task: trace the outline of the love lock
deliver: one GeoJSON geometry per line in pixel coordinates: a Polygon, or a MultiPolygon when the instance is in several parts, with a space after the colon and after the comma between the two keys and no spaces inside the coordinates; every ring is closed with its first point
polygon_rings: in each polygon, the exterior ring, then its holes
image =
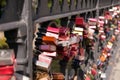
{"type": "Polygon", "coordinates": [[[12,50],[0,50],[0,66],[13,65],[14,63],[15,58],[14,51],[12,50]]]}
{"type": "Polygon", "coordinates": [[[12,78],[12,77],[14,73],[14,62],[15,60],[14,51],[10,49],[8,50],[0,50],[0,80],[15,80],[15,78],[12,78]]]}

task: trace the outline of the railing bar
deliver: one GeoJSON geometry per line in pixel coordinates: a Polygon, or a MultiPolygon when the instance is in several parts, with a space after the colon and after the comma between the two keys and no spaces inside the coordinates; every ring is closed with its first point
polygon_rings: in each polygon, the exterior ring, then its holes
{"type": "Polygon", "coordinates": [[[100,9],[110,7],[117,5],[119,5],[119,3],[116,4],[104,6],[99,7],[98,9],[100,9]]]}
{"type": "Polygon", "coordinates": [[[83,10],[71,12],[64,14],[65,13],[61,14],[55,15],[43,17],[39,18],[36,20],[35,19],[35,23],[46,22],[44,21],[52,20],[57,18],[61,18],[74,15],[86,12],[91,11],[97,10],[95,9],[97,8],[92,8],[94,9],[83,10]]]}
{"type": "Polygon", "coordinates": [[[0,24],[0,31],[5,31],[15,29],[21,27],[26,26],[25,22],[22,20],[20,21],[10,22],[8,23],[0,24]]]}
{"type": "MultiPolygon", "coordinates": [[[[57,18],[61,18],[69,16],[78,14],[82,13],[96,10],[96,8],[92,8],[94,9],[83,10],[71,12],[65,14],[61,14],[50,16],[43,17],[39,18],[36,20],[35,19],[35,23],[46,22],[44,21],[52,20],[57,18]]],[[[114,6],[112,5],[106,5],[108,6],[99,7],[98,9],[106,8],[109,7],[114,6]]],[[[117,4],[119,3],[115,4],[114,5],[119,5],[117,4]]]]}

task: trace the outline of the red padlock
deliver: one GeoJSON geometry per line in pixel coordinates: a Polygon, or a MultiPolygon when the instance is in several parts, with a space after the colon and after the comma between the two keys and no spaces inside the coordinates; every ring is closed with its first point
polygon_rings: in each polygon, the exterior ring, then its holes
{"type": "Polygon", "coordinates": [[[79,26],[85,26],[84,18],[82,17],[76,17],[75,22],[76,25],[79,26]]]}
{"type": "Polygon", "coordinates": [[[62,35],[66,35],[67,36],[69,34],[70,30],[68,27],[61,27],[60,30],[59,34],[62,35]]]}
{"type": "Polygon", "coordinates": [[[59,31],[59,28],[55,28],[55,27],[48,26],[47,31],[50,32],[57,33],[58,35],[59,31]]]}
{"type": "Polygon", "coordinates": [[[0,50],[0,80],[10,80],[14,73],[14,60],[15,62],[14,51],[12,50],[0,50]]]}
{"type": "Polygon", "coordinates": [[[12,66],[1,66],[0,69],[0,75],[12,75],[14,72],[14,67],[12,66]]]}
{"type": "Polygon", "coordinates": [[[0,80],[9,80],[13,77],[11,75],[0,75],[0,80]]]}

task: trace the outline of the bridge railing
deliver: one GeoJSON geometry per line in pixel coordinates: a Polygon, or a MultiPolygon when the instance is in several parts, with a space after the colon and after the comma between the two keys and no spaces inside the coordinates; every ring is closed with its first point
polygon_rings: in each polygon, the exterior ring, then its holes
{"type": "Polygon", "coordinates": [[[39,22],[39,19],[41,23],[42,19],[41,21],[42,18],[41,17],[51,16],[54,15],[52,16],[59,15],[59,16],[54,17],[57,18],[69,16],[81,13],[82,12],[86,12],[88,10],[95,9],[96,7],[96,3],[97,3],[96,1],[98,0],[46,0],[42,1],[44,0],[39,0],[37,5],[38,9],[37,7],[35,11],[37,12],[34,12],[36,22],[39,22]]]}
{"type": "MultiPolygon", "coordinates": [[[[14,49],[15,53],[16,61],[17,63],[15,71],[18,72],[22,74],[27,74],[32,77],[32,73],[29,72],[32,71],[32,45],[33,31],[32,27],[33,29],[32,22],[33,24],[32,17],[32,11],[31,7],[32,1],[30,0],[5,0],[7,1],[6,6],[2,9],[4,9],[3,13],[0,18],[0,31],[4,31],[5,33],[6,39],[7,37],[7,42],[9,45],[10,49],[14,49]]],[[[22,80],[22,77],[19,79],[22,80]]]]}
{"type": "Polygon", "coordinates": [[[14,48],[17,55],[15,56],[19,56],[18,59],[19,57],[18,63],[20,59],[21,60],[20,63],[24,63],[28,62],[29,68],[27,72],[28,74],[31,73],[30,75],[32,76],[32,72],[28,72],[31,71],[32,71],[32,50],[33,28],[34,28],[33,24],[37,22],[40,23],[60,18],[63,18],[75,15],[79,15],[82,13],[89,13],[86,15],[90,15],[93,11],[93,14],[97,14],[97,10],[98,11],[103,8],[109,8],[113,6],[118,5],[120,4],[120,0],[35,0],[33,1],[37,1],[32,3],[33,0],[5,0],[7,1],[7,5],[4,7],[4,11],[3,14],[0,18],[0,31],[5,31],[6,36],[8,39],[8,41],[11,46],[11,48],[14,48]],[[13,41],[9,41],[9,36],[13,35],[11,34],[16,34],[13,41]],[[29,56],[29,60],[28,58],[29,56]]]}

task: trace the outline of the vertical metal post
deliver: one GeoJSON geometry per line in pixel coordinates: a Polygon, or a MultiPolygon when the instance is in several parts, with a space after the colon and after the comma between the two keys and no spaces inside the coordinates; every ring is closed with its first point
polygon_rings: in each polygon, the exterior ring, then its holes
{"type": "Polygon", "coordinates": [[[96,18],[100,17],[99,16],[99,0],[97,0],[96,9],[96,18]]]}
{"type": "Polygon", "coordinates": [[[32,24],[33,26],[32,21],[32,9],[31,8],[32,4],[32,0],[25,0],[23,9],[21,18],[23,19],[21,20],[24,20],[26,24],[27,30],[27,41],[26,45],[27,49],[26,47],[27,51],[26,54],[30,54],[28,56],[28,61],[27,70],[27,74],[29,74],[30,80],[33,80],[33,66],[32,68],[33,64],[32,66],[33,54],[32,47],[33,33],[33,28],[32,24]]]}
{"type": "Polygon", "coordinates": [[[65,80],[68,80],[68,69],[65,69],[65,80]]]}

